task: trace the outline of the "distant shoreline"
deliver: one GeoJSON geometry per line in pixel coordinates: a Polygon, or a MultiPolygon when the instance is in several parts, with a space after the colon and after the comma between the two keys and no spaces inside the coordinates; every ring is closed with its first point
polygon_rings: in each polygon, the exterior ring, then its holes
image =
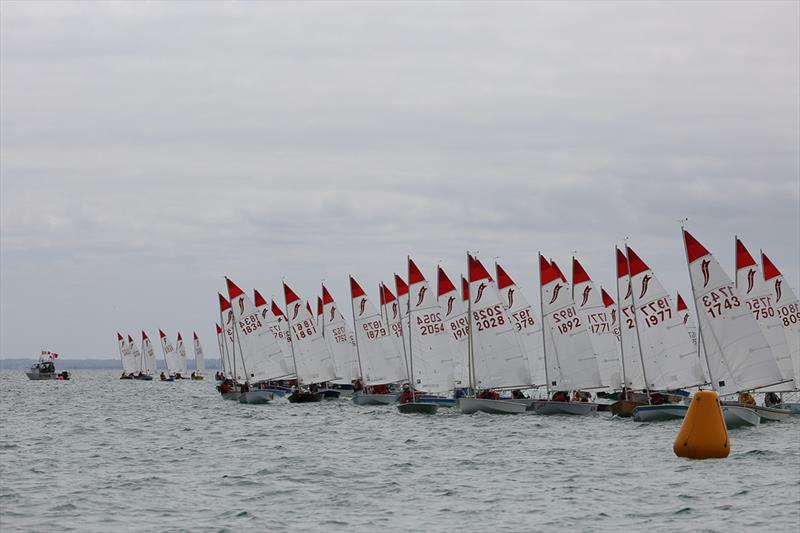
{"type": "MultiPolygon", "coordinates": [[[[114,370],[122,370],[122,365],[120,359],[80,359],[60,358],[56,360],[56,365],[58,369],[74,370],[85,369],[114,370]]],[[[26,369],[36,362],[38,358],[0,358],[0,370],[11,370],[26,369]]],[[[219,359],[205,359],[206,370],[216,370],[220,368],[219,359]]],[[[167,370],[163,360],[157,360],[157,369],[162,370],[167,370]]],[[[188,367],[191,371],[195,369],[195,363],[193,358],[188,361],[188,367]]]]}

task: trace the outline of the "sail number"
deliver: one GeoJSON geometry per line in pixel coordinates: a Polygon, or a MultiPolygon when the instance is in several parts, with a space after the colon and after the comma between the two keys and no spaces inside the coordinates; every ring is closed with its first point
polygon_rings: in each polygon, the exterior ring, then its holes
{"type": "Polygon", "coordinates": [[[465,338],[468,334],[469,330],[468,321],[466,316],[462,316],[457,319],[452,321],[449,323],[451,331],[451,334],[455,340],[461,340],[465,338]]]}
{"type": "Polygon", "coordinates": [[[430,313],[416,316],[416,322],[421,335],[431,335],[439,333],[444,333],[445,329],[441,319],[441,313],[430,313]]]}
{"type": "Polygon", "coordinates": [[[344,326],[339,327],[335,328],[330,332],[333,336],[336,343],[338,344],[350,342],[349,341],[346,334],[346,330],[344,326]]]}
{"type": "Polygon", "coordinates": [[[590,331],[594,334],[610,333],[611,329],[608,319],[608,315],[604,311],[599,313],[591,313],[587,315],[587,320],[590,331]]]}
{"type": "Polygon", "coordinates": [[[800,308],[797,303],[782,306],[778,309],[778,313],[782,321],[784,326],[787,327],[792,324],[796,324],[800,323],[800,308]]]}
{"type": "Polygon", "coordinates": [[[563,335],[581,326],[581,322],[573,305],[554,313],[553,316],[559,333],[563,335]]]}
{"type": "Polygon", "coordinates": [[[296,337],[299,339],[302,339],[316,335],[317,331],[313,321],[310,319],[305,319],[305,320],[292,324],[292,328],[296,337]]]}
{"type": "Polygon", "coordinates": [[[644,322],[648,328],[658,325],[659,323],[672,318],[672,310],[668,299],[664,297],[639,307],[639,311],[645,316],[644,322]]]}
{"type": "Polygon", "coordinates": [[[244,335],[248,335],[256,332],[258,328],[262,327],[259,317],[259,313],[254,313],[242,318],[239,321],[239,326],[244,335]]]}
{"type": "Polygon", "coordinates": [[[716,318],[720,316],[724,310],[728,310],[742,306],[740,300],[734,293],[733,286],[729,285],[712,290],[702,297],[702,303],[712,318],[716,318]]]}
{"type": "Polygon", "coordinates": [[[511,317],[517,327],[517,331],[521,331],[524,329],[535,326],[535,321],[530,311],[530,308],[526,308],[515,312],[511,314],[511,317]]]}
{"type": "Polygon", "coordinates": [[[763,296],[747,300],[746,302],[749,308],[753,313],[757,321],[762,318],[775,317],[775,310],[771,302],[771,296],[763,296]]]}
{"type": "Polygon", "coordinates": [[[373,320],[362,323],[362,328],[366,334],[368,339],[374,339],[382,337],[387,335],[388,333],[386,328],[381,320],[373,320]]]}
{"type": "Polygon", "coordinates": [[[498,304],[497,305],[476,311],[471,312],[477,325],[477,330],[481,331],[494,328],[505,325],[506,321],[503,315],[502,305],[498,304]]]}

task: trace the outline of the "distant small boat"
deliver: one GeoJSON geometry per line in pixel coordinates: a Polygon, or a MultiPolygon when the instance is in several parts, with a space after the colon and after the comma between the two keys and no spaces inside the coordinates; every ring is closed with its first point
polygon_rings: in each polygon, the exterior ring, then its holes
{"type": "Polygon", "coordinates": [[[196,332],[193,332],[193,341],[195,361],[195,371],[191,375],[191,380],[204,380],[204,375],[205,367],[203,350],[196,332]]]}
{"type": "Polygon", "coordinates": [[[32,365],[30,369],[25,373],[30,380],[69,380],[70,376],[68,372],[64,371],[57,373],[55,369],[54,361],[59,355],[49,351],[42,351],[38,362],[32,365]]]}

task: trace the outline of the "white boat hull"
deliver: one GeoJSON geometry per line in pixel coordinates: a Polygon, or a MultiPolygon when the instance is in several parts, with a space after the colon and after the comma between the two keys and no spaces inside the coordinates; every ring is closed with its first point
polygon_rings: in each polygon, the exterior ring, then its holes
{"type": "Polygon", "coordinates": [[[458,405],[462,413],[468,414],[472,414],[480,411],[495,414],[515,414],[524,413],[527,408],[525,404],[502,400],[481,399],[473,398],[459,398],[458,405]]]}
{"type": "Polygon", "coordinates": [[[642,422],[649,422],[680,419],[683,419],[688,411],[688,406],[681,404],[667,404],[665,405],[655,405],[637,406],[633,411],[633,416],[634,420],[642,422]]]}
{"type": "Polygon", "coordinates": [[[745,407],[728,405],[723,405],[722,408],[723,416],[728,429],[751,426],[758,426],[761,420],[758,414],[753,410],[745,407]]]}
{"type": "Polygon", "coordinates": [[[543,415],[587,415],[596,413],[598,408],[597,404],[589,402],[565,402],[545,400],[535,400],[527,410],[543,415]]]}
{"type": "Polygon", "coordinates": [[[57,374],[41,374],[37,372],[30,372],[26,371],[27,377],[31,380],[57,380],[59,379],[57,374]]]}
{"type": "Polygon", "coordinates": [[[274,395],[272,392],[265,390],[251,390],[253,391],[241,392],[239,394],[238,402],[245,404],[264,404],[268,403],[274,399],[274,395]]]}
{"type": "Polygon", "coordinates": [[[739,404],[736,402],[723,402],[723,407],[729,406],[745,408],[756,412],[756,414],[760,417],[761,422],[776,421],[780,421],[788,419],[791,415],[791,410],[773,407],[739,404]]]}
{"type": "Polygon", "coordinates": [[[360,391],[352,394],[352,400],[355,405],[388,405],[397,402],[400,394],[398,393],[382,394],[365,394],[360,391]]]}
{"type": "Polygon", "coordinates": [[[233,391],[229,392],[223,393],[221,395],[224,400],[237,401],[239,400],[240,393],[237,391],[233,391]]]}

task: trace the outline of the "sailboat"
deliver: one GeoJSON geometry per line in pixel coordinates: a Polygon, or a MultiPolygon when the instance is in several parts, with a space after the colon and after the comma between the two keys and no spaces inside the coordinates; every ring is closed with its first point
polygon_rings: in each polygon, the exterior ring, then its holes
{"type": "Polygon", "coordinates": [[[702,367],[698,358],[696,345],[692,341],[685,326],[683,317],[677,313],[670,297],[653,272],[633,250],[626,245],[626,254],[632,290],[631,294],[637,340],[648,399],[648,405],[637,406],[633,411],[634,419],[640,421],[653,421],[684,417],[688,408],[687,404],[666,403],[672,397],[667,392],[687,388],[698,387],[706,383],[702,367]]]}
{"type": "MultiPolygon", "coordinates": [[[[389,288],[383,282],[379,286],[379,298],[381,318],[385,323],[396,348],[396,350],[403,354],[403,359],[406,366],[406,374],[409,375],[409,348],[407,338],[407,320],[402,316],[407,312],[408,298],[408,289],[405,285],[405,306],[401,307],[397,299],[389,288]]],[[[404,285],[406,284],[397,275],[396,277],[404,285]]]]}
{"type": "Polygon", "coordinates": [[[491,277],[480,261],[467,253],[469,289],[468,314],[469,318],[468,333],[469,350],[468,365],[470,381],[469,386],[469,396],[459,398],[458,403],[460,409],[463,413],[470,414],[480,411],[497,414],[512,414],[525,412],[527,404],[503,400],[489,392],[493,389],[504,388],[511,389],[526,388],[530,386],[530,371],[518,337],[516,327],[508,315],[498,293],[491,277]]]}
{"type": "Polygon", "coordinates": [[[139,370],[135,362],[133,353],[130,348],[130,347],[126,342],[124,337],[117,331],[118,341],[118,347],[123,368],[123,372],[120,379],[126,380],[130,380],[134,379],[134,373],[139,370]]]}
{"type": "Polygon", "coordinates": [[[254,303],[262,322],[272,333],[281,350],[275,363],[278,368],[278,373],[282,375],[278,380],[267,383],[266,389],[271,391],[276,396],[284,397],[290,393],[291,389],[287,383],[279,383],[296,379],[295,371],[287,322],[280,308],[274,300],[268,303],[257,290],[254,290],[254,303]]]}
{"type": "Polygon", "coordinates": [[[138,347],[134,342],[132,337],[128,334],[128,349],[133,355],[133,364],[136,370],[132,375],[133,379],[138,380],[152,380],[152,376],[144,372],[144,358],[138,347]]]}
{"type": "MultiPolygon", "coordinates": [[[[761,255],[764,279],[769,286],[772,294],[775,298],[774,304],[786,337],[793,368],[793,378],[795,389],[792,393],[796,398],[800,393],[800,302],[790,286],[785,280],[783,275],[762,250],[761,255]]],[[[794,414],[800,414],[800,401],[784,401],[776,407],[788,409],[794,414]]]]}
{"type": "Polygon", "coordinates": [[[193,332],[194,355],[195,359],[195,366],[196,370],[192,373],[191,378],[193,380],[203,380],[205,370],[204,355],[201,344],[196,332],[193,332]]]}
{"type": "Polygon", "coordinates": [[[303,306],[300,299],[288,285],[283,283],[284,294],[294,362],[297,379],[297,387],[287,399],[293,403],[304,403],[321,401],[323,394],[314,390],[315,386],[332,380],[336,378],[332,355],[320,329],[317,328],[315,319],[309,305],[303,306]],[[311,386],[311,390],[304,388],[311,386]]]}
{"type": "Polygon", "coordinates": [[[231,345],[235,365],[243,367],[244,381],[240,388],[239,402],[247,404],[266,404],[274,399],[274,393],[266,388],[266,383],[282,374],[280,365],[282,353],[274,335],[264,320],[261,313],[243,291],[231,279],[225,278],[231,307],[229,311],[229,322],[233,323],[233,333],[231,345]],[[240,358],[235,357],[237,350],[240,358]]]}
{"type": "Polygon", "coordinates": [[[599,370],[602,383],[607,387],[613,390],[618,390],[622,384],[621,364],[619,342],[616,332],[618,329],[616,312],[613,308],[614,302],[605,291],[598,291],[590,277],[578,259],[573,257],[572,264],[572,287],[573,297],[579,317],[586,326],[590,339],[591,344],[597,357],[599,370]]]}
{"type": "Polygon", "coordinates": [[[175,381],[176,377],[175,373],[179,366],[179,357],[174,347],[167,337],[163,330],[159,329],[159,333],[162,352],[167,370],[167,374],[165,378],[163,371],[162,374],[161,381],[175,381]]]}
{"type": "Polygon", "coordinates": [[[609,407],[612,415],[622,417],[632,417],[634,409],[639,406],[648,404],[648,397],[642,394],[638,394],[633,391],[644,391],[646,388],[636,330],[637,326],[633,306],[633,299],[632,286],[627,258],[624,253],[615,247],[615,253],[617,268],[617,311],[620,332],[619,334],[622,376],[623,377],[622,390],[618,400],[609,407]]]}
{"type": "Polygon", "coordinates": [[[235,322],[231,304],[224,296],[218,293],[218,297],[221,329],[218,335],[220,342],[221,357],[225,362],[225,377],[216,387],[224,400],[239,401],[241,394],[241,384],[245,378],[240,352],[237,363],[237,354],[234,350],[234,332],[235,322]]]}
{"type": "Polygon", "coordinates": [[[525,353],[530,371],[530,382],[534,388],[546,385],[546,373],[542,342],[542,326],[535,316],[533,309],[515,283],[499,263],[495,263],[498,292],[510,318],[515,325],[518,333],[519,340],[525,353]]]}
{"type": "MultiPolygon", "coordinates": [[[[779,367],[752,313],[747,307],[741,294],[710,252],[683,227],[682,230],[692,290],[698,314],[700,338],[709,371],[712,387],[722,396],[749,391],[783,382],[779,367]]],[[[723,403],[723,413],[728,428],[746,425],[758,425],[761,419],[754,406],[723,403]]]]}
{"type": "Polygon", "coordinates": [[[176,353],[177,357],[176,364],[177,365],[174,369],[175,379],[185,379],[188,374],[188,361],[183,339],[181,333],[177,332],[176,353]]]}
{"type": "MultiPolygon", "coordinates": [[[[151,341],[144,331],[142,331],[142,361],[141,376],[149,376],[151,381],[156,371],[156,356],[151,341]]],[[[147,377],[143,377],[142,379],[147,379],[147,377]]]]}
{"type": "MultiPolygon", "coordinates": [[[[355,339],[360,378],[364,380],[363,385],[370,387],[397,383],[408,379],[404,358],[394,341],[385,323],[356,280],[351,275],[350,279],[351,295],[351,305],[353,316],[355,339]]],[[[376,394],[362,390],[356,390],[351,399],[358,405],[377,405],[394,403],[400,394],[393,392],[376,394]]]]}
{"type": "Polygon", "coordinates": [[[554,260],[549,262],[539,253],[541,314],[543,318],[543,340],[548,399],[552,390],[557,392],[551,399],[534,401],[532,408],[537,414],[559,414],[582,415],[596,413],[598,408],[596,403],[585,401],[569,401],[569,391],[582,391],[588,389],[603,388],[598,362],[584,321],[580,318],[567,281],[554,260]]]}
{"type": "Polygon", "coordinates": [[[442,311],[443,322],[455,355],[453,372],[454,386],[459,393],[469,386],[469,344],[468,283],[462,276],[462,293],[460,294],[440,265],[437,274],[437,298],[442,311]]]}
{"type": "Polygon", "coordinates": [[[337,379],[333,380],[331,387],[339,391],[341,395],[352,396],[352,382],[359,377],[358,362],[355,351],[355,347],[351,341],[352,333],[330,292],[322,284],[322,295],[321,302],[322,306],[321,321],[321,326],[324,338],[333,357],[334,368],[337,379]]]}
{"type": "Polygon", "coordinates": [[[427,281],[413,260],[408,257],[408,283],[409,287],[406,314],[408,329],[407,341],[411,392],[408,396],[410,401],[404,402],[402,397],[398,408],[401,413],[411,413],[434,414],[439,406],[435,402],[416,401],[416,393],[441,394],[452,393],[454,387],[453,374],[455,356],[442,318],[442,311],[427,281]]]}

